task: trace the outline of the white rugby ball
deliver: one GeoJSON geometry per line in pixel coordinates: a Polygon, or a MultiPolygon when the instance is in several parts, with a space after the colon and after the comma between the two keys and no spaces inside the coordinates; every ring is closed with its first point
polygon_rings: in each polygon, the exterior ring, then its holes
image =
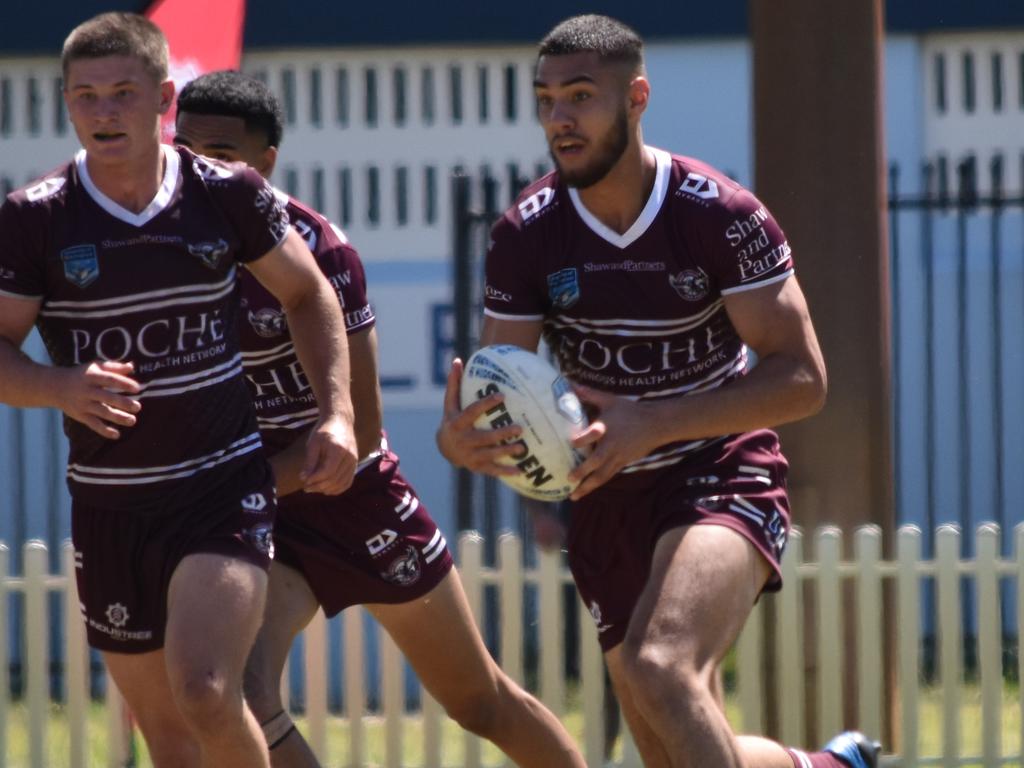
{"type": "Polygon", "coordinates": [[[571,445],[571,439],[586,427],[588,422],[581,404],[568,381],[546,359],[515,345],[492,345],[479,350],[466,362],[460,389],[461,408],[500,391],[505,401],[476,420],[477,429],[496,429],[512,424],[520,425],[523,433],[514,441],[521,449],[512,456],[502,458],[499,463],[519,467],[520,474],[500,478],[523,496],[546,501],[558,501],[567,498],[576,487],[567,476],[587,455],[571,445]]]}

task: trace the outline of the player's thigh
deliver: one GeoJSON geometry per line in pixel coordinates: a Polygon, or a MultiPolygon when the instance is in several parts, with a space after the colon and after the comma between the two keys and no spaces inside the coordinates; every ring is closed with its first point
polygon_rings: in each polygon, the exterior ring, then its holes
{"type": "Polygon", "coordinates": [[[301,572],[278,561],[270,567],[264,616],[246,664],[245,673],[245,691],[255,711],[262,701],[269,699],[275,704],[279,697],[279,680],[294,638],[311,620],[319,607],[317,600],[301,572]]]}
{"type": "Polygon", "coordinates": [[[771,566],[757,548],[745,537],[732,528],[711,524],[701,524],[670,529],[661,536],[654,550],[650,575],[629,622],[625,643],[627,652],[635,654],[646,648],[656,648],[657,652],[694,665],[710,674],[734,641],[746,620],[771,571],[771,566]]]}
{"type": "Polygon", "coordinates": [[[494,691],[500,671],[490,655],[476,626],[457,572],[453,567],[439,584],[426,595],[408,602],[392,605],[373,604],[365,606],[388,632],[405,655],[426,687],[443,706],[472,693],[481,694],[494,691]]]}
{"type": "Polygon", "coordinates": [[[165,650],[172,686],[176,675],[194,670],[209,670],[218,676],[223,675],[233,682],[240,679],[246,658],[262,620],[268,576],[263,569],[247,561],[213,553],[198,553],[184,557],[171,578],[168,594],[168,615],[165,639],[165,650]]]}

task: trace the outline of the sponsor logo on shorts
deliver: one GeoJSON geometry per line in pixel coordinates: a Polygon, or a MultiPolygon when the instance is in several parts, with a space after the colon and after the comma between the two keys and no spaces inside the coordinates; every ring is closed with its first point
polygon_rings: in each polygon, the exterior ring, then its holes
{"type": "Polygon", "coordinates": [[[577,269],[573,267],[560,270],[547,275],[547,281],[550,299],[555,309],[565,309],[575,304],[580,299],[580,288],[577,269]]]}
{"type": "Polygon", "coordinates": [[[126,606],[118,602],[108,605],[105,613],[108,621],[112,627],[119,628],[124,627],[130,617],[126,606]]]}
{"type": "Polygon", "coordinates": [[[684,270],[674,275],[669,274],[668,280],[671,286],[681,298],[687,301],[697,301],[707,296],[709,289],[709,280],[707,274],[700,270],[684,270]]]}
{"type": "Polygon", "coordinates": [[[603,623],[601,610],[599,605],[596,600],[592,600],[590,604],[589,610],[597,628],[598,633],[600,634],[612,628],[612,624],[603,623]]]}
{"type": "Polygon", "coordinates": [[[272,526],[269,524],[260,524],[244,530],[242,535],[245,541],[251,546],[263,554],[272,559],[274,555],[274,545],[272,531],[272,526]]]}
{"type": "Polygon", "coordinates": [[[253,493],[242,499],[241,504],[243,510],[252,513],[258,513],[263,511],[267,505],[267,500],[264,494],[260,493],[253,493]]]}
{"type": "Polygon", "coordinates": [[[387,581],[400,587],[407,587],[416,583],[421,575],[420,555],[414,546],[407,546],[404,553],[392,561],[385,572],[380,575],[387,581]]]}
{"type": "Polygon", "coordinates": [[[221,258],[228,252],[229,246],[227,242],[223,238],[213,242],[208,242],[191,243],[187,244],[187,249],[190,254],[198,258],[207,268],[216,269],[221,258]]]}
{"type": "Polygon", "coordinates": [[[96,246],[91,244],[84,244],[70,247],[61,251],[60,255],[65,277],[71,284],[84,289],[95,281],[99,275],[99,266],[96,246]]]}
{"type": "Polygon", "coordinates": [[[365,542],[371,556],[376,556],[382,552],[398,539],[398,533],[390,529],[385,529],[365,542]]]}

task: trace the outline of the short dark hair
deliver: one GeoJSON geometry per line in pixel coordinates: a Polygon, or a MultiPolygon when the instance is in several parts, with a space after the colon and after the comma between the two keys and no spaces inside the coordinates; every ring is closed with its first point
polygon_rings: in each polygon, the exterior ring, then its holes
{"type": "Polygon", "coordinates": [[[148,73],[160,84],[168,78],[168,44],[161,29],[147,18],[139,14],[122,12],[108,12],[96,16],[80,24],[69,34],[64,43],[61,56],[62,73],[66,82],[70,63],[77,59],[98,58],[110,56],[127,56],[140,59],[148,73]]]}
{"type": "Polygon", "coordinates": [[[188,112],[193,114],[225,116],[243,118],[247,131],[263,133],[269,147],[280,147],[283,134],[283,115],[280,102],[270,89],[260,80],[235,70],[221,70],[202,75],[185,85],[178,96],[177,105],[178,112],[188,112]]]}
{"type": "Polygon", "coordinates": [[[621,62],[636,70],[641,70],[643,66],[643,41],[635,30],[615,19],[597,14],[576,15],[559,23],[542,39],[539,46],[538,57],[596,52],[602,61],[621,62]]]}

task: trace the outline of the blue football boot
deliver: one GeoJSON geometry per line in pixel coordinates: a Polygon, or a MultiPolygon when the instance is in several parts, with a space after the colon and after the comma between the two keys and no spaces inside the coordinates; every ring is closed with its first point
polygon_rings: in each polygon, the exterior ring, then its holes
{"type": "Polygon", "coordinates": [[[831,753],[845,762],[852,768],[878,768],[881,746],[879,742],[871,740],[862,733],[855,731],[846,731],[836,736],[824,746],[824,750],[831,753]]]}

